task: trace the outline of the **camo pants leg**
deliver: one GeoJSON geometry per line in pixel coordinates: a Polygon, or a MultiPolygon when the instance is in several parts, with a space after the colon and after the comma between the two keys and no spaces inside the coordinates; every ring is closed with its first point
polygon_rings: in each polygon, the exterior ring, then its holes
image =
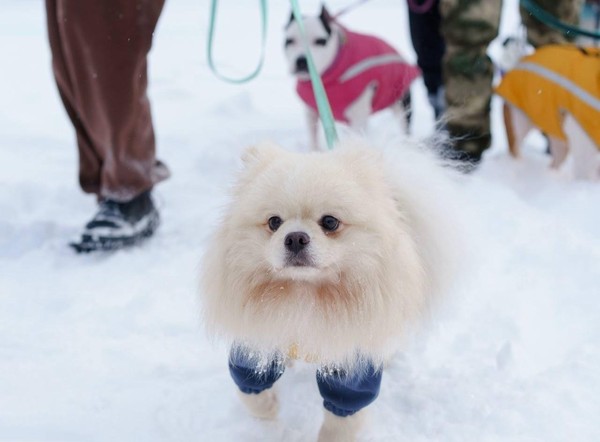
{"type": "MultiPolygon", "coordinates": [[[[527,29],[527,37],[530,44],[536,47],[548,44],[562,44],[571,42],[578,36],[574,35],[566,35],[561,31],[548,26],[539,21],[524,8],[521,6],[520,11],[522,20],[527,29]]],[[[535,0],[538,6],[555,17],[562,22],[573,25],[577,25],[579,21],[579,17],[584,0],[535,0]]]]}
{"type": "Polygon", "coordinates": [[[489,43],[497,36],[503,0],[441,0],[440,7],[442,18],[442,33],[446,41],[446,51],[443,61],[443,69],[447,106],[445,118],[448,131],[453,140],[453,147],[475,161],[479,160],[483,151],[491,145],[490,108],[492,93],[493,63],[486,53],[489,43]]]}

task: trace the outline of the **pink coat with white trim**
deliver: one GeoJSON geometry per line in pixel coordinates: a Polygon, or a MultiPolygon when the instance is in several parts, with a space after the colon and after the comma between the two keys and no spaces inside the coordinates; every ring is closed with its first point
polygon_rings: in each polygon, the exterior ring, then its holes
{"type": "MultiPolygon", "coordinates": [[[[357,33],[342,29],[342,40],[339,52],[331,66],[323,73],[321,77],[336,121],[348,122],[345,111],[363,92],[369,84],[373,83],[377,85],[372,102],[372,111],[376,112],[390,106],[404,97],[414,79],[420,75],[418,67],[408,64],[393,47],[377,37],[357,33]]],[[[310,81],[298,80],[296,90],[300,97],[308,106],[317,112],[317,106],[310,81]]]]}

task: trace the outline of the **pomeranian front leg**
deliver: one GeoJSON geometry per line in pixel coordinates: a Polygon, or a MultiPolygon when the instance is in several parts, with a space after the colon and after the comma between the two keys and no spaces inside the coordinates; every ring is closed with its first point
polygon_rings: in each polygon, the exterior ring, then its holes
{"type": "Polygon", "coordinates": [[[239,347],[235,347],[230,351],[229,366],[230,373],[239,390],[239,396],[242,402],[253,416],[264,419],[276,419],[279,409],[279,405],[276,393],[272,387],[276,381],[280,378],[284,371],[285,367],[283,361],[274,360],[272,361],[263,361],[253,352],[247,349],[239,347]]]}
{"type": "Polygon", "coordinates": [[[279,404],[276,392],[272,388],[255,394],[251,393],[245,393],[241,391],[238,392],[240,399],[252,416],[262,419],[272,420],[276,419],[279,411],[279,404]]]}
{"type": "Polygon", "coordinates": [[[374,401],[379,393],[383,369],[369,363],[365,366],[358,367],[354,373],[349,373],[342,369],[333,369],[325,367],[317,372],[317,382],[320,393],[324,400],[325,414],[324,420],[319,433],[318,442],[354,441],[363,424],[365,413],[363,409],[374,401]]]}
{"type": "Polygon", "coordinates": [[[319,432],[318,442],[352,442],[356,440],[358,433],[362,427],[365,419],[364,418],[365,411],[358,412],[353,415],[345,417],[338,416],[326,410],[323,423],[319,432]]]}

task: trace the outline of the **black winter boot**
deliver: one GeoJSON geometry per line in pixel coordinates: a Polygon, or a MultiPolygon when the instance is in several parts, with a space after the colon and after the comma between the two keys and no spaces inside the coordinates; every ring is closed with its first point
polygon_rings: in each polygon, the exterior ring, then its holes
{"type": "Polygon", "coordinates": [[[100,201],[98,211],[92,220],[87,223],[79,241],[69,244],[78,252],[90,252],[100,250],[114,250],[134,245],[153,235],[159,224],[159,215],[154,205],[149,190],[124,203],[108,199],[100,201]]]}

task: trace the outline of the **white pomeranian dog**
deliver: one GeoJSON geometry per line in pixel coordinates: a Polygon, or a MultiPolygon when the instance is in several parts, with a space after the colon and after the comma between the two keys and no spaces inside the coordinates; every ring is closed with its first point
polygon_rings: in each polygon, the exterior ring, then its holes
{"type": "Polygon", "coordinates": [[[332,152],[292,153],[270,144],[248,148],[243,157],[243,168],[233,189],[232,199],[206,252],[203,269],[202,291],[204,320],[211,332],[228,340],[231,345],[229,367],[242,399],[253,415],[263,418],[275,418],[278,411],[278,400],[272,386],[283,373],[288,358],[301,358],[316,365],[319,390],[324,399],[325,417],[318,440],[354,440],[363,416],[362,410],[377,397],[384,363],[401,345],[404,337],[422,318],[436,296],[448,290],[460,261],[461,239],[459,223],[453,223],[455,186],[433,157],[411,145],[395,146],[394,151],[377,151],[360,138],[342,141],[332,152]]]}

